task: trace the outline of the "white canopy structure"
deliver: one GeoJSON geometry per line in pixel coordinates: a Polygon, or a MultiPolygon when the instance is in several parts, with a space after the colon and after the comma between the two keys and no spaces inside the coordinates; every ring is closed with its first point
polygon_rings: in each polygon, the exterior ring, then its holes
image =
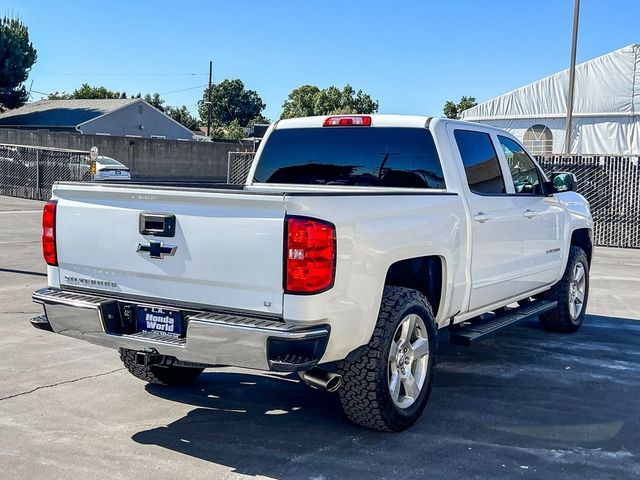
{"type": "MultiPolygon", "coordinates": [[[[571,154],[640,155],[640,44],[633,44],[576,66],[572,143],[571,154]]],[[[522,140],[527,148],[534,154],[563,153],[567,107],[569,71],[565,70],[478,105],[462,112],[462,120],[481,122],[503,128],[522,140]]]]}

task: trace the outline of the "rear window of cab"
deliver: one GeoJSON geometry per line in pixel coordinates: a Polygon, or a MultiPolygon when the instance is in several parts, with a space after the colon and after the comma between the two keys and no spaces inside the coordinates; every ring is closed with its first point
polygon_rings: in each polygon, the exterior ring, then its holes
{"type": "Polygon", "coordinates": [[[254,176],[254,182],[261,183],[358,186],[445,189],[445,183],[441,164],[431,133],[426,128],[374,127],[340,127],[335,128],[297,128],[276,130],[271,133],[264,146],[254,176]]]}

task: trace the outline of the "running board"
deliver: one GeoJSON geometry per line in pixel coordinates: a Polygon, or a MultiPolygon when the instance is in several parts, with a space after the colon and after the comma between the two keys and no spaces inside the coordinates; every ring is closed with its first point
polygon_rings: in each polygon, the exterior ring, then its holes
{"type": "Polygon", "coordinates": [[[496,315],[489,316],[488,318],[475,321],[466,326],[450,331],[450,342],[455,345],[465,346],[469,346],[499,332],[503,329],[551,310],[557,307],[557,301],[538,300],[531,303],[516,308],[508,309],[503,313],[496,315]]]}

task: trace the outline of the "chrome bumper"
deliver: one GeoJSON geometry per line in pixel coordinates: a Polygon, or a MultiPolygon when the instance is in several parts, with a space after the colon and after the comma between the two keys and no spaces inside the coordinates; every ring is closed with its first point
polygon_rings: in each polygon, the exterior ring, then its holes
{"type": "MultiPolygon", "coordinates": [[[[130,306],[134,302],[87,294],[45,288],[32,293],[33,301],[43,305],[46,318],[53,332],[113,348],[124,348],[139,351],[145,350],[172,357],[182,361],[208,365],[245,367],[260,370],[291,371],[306,370],[316,365],[324,353],[330,332],[326,326],[303,329],[287,327],[283,321],[223,313],[190,310],[185,317],[186,333],[185,338],[175,338],[147,332],[133,333],[122,333],[121,306],[126,303],[130,306]]],[[[40,329],[44,319],[40,318],[40,329]]]]}

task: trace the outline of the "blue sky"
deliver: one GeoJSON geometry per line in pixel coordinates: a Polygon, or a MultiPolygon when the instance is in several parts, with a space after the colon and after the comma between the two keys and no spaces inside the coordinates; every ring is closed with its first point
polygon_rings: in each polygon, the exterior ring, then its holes
{"type": "MultiPolygon", "coordinates": [[[[482,0],[362,1],[306,0],[169,2],[165,1],[71,1],[1,0],[0,13],[20,17],[28,27],[39,58],[26,85],[39,92],[71,91],[84,82],[130,93],[160,92],[170,105],[186,104],[193,112],[207,80],[208,60],[214,60],[214,81],[237,77],[249,88],[256,90],[267,104],[266,115],[275,120],[289,91],[306,83],[323,87],[348,83],[380,100],[380,113],[441,114],[444,101],[469,94],[483,101],[568,67],[573,0],[482,0]]],[[[640,0],[582,0],[578,58],[580,62],[639,41],[640,0]]]]}

